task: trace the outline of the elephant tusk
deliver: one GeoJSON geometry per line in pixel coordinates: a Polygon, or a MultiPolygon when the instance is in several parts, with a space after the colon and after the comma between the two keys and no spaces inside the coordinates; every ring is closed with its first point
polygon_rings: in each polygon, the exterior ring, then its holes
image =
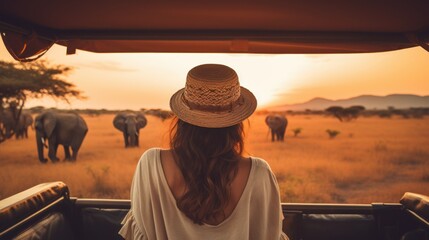
{"type": "Polygon", "coordinates": [[[48,148],[48,146],[47,146],[44,138],[42,137],[41,139],[42,143],[45,148],[48,148]]]}
{"type": "Polygon", "coordinates": [[[135,132],[136,136],[139,136],[139,133],[137,131],[135,132]]]}

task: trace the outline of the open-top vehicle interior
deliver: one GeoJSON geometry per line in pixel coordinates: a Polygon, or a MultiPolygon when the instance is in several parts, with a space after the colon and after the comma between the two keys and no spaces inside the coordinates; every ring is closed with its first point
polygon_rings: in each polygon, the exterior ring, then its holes
{"type": "MultiPolygon", "coordinates": [[[[0,232],[1,239],[121,239],[117,233],[121,227],[121,222],[130,207],[130,200],[96,199],[90,199],[70,197],[69,188],[62,182],[52,182],[39,185],[1,201],[0,218],[1,225],[0,232]]],[[[347,204],[302,204],[282,203],[284,217],[283,230],[291,239],[351,239],[397,240],[428,239],[429,222],[429,197],[412,193],[406,193],[399,203],[347,204]]]]}
{"type": "MultiPolygon", "coordinates": [[[[18,61],[31,61],[41,57],[54,43],[65,46],[69,55],[81,50],[99,53],[128,52],[215,53],[281,54],[363,53],[389,51],[420,46],[429,52],[429,1],[373,1],[369,2],[355,1],[275,1],[269,3],[265,1],[222,1],[150,2],[142,1],[122,2],[110,0],[106,1],[14,1],[0,0],[0,30],[3,41],[11,56],[18,61]]],[[[130,200],[94,199],[76,198],[64,182],[43,183],[25,191],[0,201],[0,239],[119,239],[118,231],[121,221],[130,207],[130,200]]],[[[367,239],[394,240],[429,239],[429,197],[414,193],[406,193],[397,203],[339,204],[283,203],[284,224],[282,229],[292,239],[367,239]]]]}

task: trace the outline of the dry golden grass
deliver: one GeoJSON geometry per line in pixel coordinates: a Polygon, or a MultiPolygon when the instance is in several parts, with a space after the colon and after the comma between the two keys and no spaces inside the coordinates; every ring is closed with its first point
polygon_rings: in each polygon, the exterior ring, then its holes
{"type": "MultiPolygon", "coordinates": [[[[264,123],[264,115],[254,114],[246,125],[246,154],[261,157],[267,160],[277,177],[283,202],[326,202],[349,203],[397,202],[406,190],[429,195],[429,119],[398,119],[361,118],[354,122],[342,123],[333,118],[309,115],[288,116],[289,124],[285,141],[272,143],[268,134],[268,130],[264,123]],[[329,139],[326,129],[339,130],[340,134],[335,139],[329,139]],[[298,137],[293,137],[292,129],[303,128],[298,137]]],[[[104,115],[93,117],[83,115],[89,127],[89,131],[81,149],[76,163],[39,164],[37,153],[34,132],[30,130],[29,139],[21,140],[12,139],[0,144],[0,157],[2,165],[0,169],[0,199],[4,198],[40,183],[61,180],[69,186],[72,196],[96,198],[129,198],[129,190],[134,168],[141,154],[147,149],[153,147],[168,147],[168,137],[169,121],[163,122],[157,118],[148,115],[148,124],[140,133],[140,148],[124,149],[122,134],[112,127],[113,115],[104,115]]],[[[59,158],[65,157],[61,146],[58,151],[59,158]]]]}

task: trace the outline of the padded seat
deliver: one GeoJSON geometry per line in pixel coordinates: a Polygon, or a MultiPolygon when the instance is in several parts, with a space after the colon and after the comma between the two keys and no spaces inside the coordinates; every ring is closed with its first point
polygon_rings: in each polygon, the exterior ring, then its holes
{"type": "Polygon", "coordinates": [[[409,213],[409,219],[412,221],[407,221],[407,223],[413,222],[417,221],[420,224],[409,227],[408,231],[402,236],[401,240],[425,240],[429,239],[429,197],[424,195],[418,194],[416,193],[406,192],[401,199],[400,202],[405,210],[409,213]]]}
{"type": "Polygon", "coordinates": [[[121,223],[128,211],[127,209],[112,209],[90,208],[86,208],[81,210],[82,232],[82,239],[86,240],[95,239],[110,239],[114,240],[123,238],[118,234],[121,227],[122,227],[121,223]]]}
{"type": "Polygon", "coordinates": [[[303,223],[302,229],[303,239],[310,240],[310,239],[319,240],[331,240],[335,239],[360,240],[364,239],[367,240],[376,239],[377,234],[375,221],[373,215],[353,214],[305,214],[302,219],[303,223]]]}
{"type": "Polygon", "coordinates": [[[59,212],[55,212],[50,214],[45,218],[21,233],[13,239],[16,240],[59,240],[57,239],[66,240],[74,240],[74,235],[70,223],[66,219],[63,214],[59,212]]]}
{"type": "Polygon", "coordinates": [[[406,192],[401,199],[400,202],[404,207],[405,208],[415,213],[419,216],[424,220],[429,223],[429,197],[424,195],[408,192],[406,192]]]}
{"type": "Polygon", "coordinates": [[[7,198],[0,201],[0,232],[5,231],[13,226],[18,222],[23,221],[31,215],[48,207],[58,201],[62,201],[69,198],[69,190],[65,183],[61,182],[52,182],[50,183],[43,183],[7,198]]]}
{"type": "MultiPolygon", "coordinates": [[[[67,186],[62,182],[52,182],[38,185],[0,201],[0,239],[10,239],[18,234],[20,235],[20,239],[58,239],[59,235],[55,234],[64,231],[64,236],[68,235],[72,233],[69,223],[66,224],[64,214],[65,212],[63,207],[69,198],[69,191],[67,186]],[[58,236],[50,238],[48,236],[58,236]]],[[[60,239],[68,239],[65,237],[61,237],[60,239]]]]}

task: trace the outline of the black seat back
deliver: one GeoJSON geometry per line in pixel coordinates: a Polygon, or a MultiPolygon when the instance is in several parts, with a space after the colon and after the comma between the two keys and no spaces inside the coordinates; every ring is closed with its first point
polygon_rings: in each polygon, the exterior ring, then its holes
{"type": "Polygon", "coordinates": [[[0,239],[73,239],[73,232],[69,221],[66,216],[69,211],[67,205],[69,203],[69,191],[66,185],[61,182],[54,182],[50,183],[44,183],[36,186],[7,198],[0,201],[0,239]]]}

